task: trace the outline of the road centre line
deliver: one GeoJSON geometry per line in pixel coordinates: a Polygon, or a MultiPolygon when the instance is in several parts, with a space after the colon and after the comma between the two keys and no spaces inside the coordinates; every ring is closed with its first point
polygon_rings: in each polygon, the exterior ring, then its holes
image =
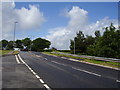
{"type": "Polygon", "coordinates": [[[50,61],[52,62],[60,65],[67,66],[67,65],[54,61],[50,61]]]}
{"type": "Polygon", "coordinates": [[[16,54],[15,57],[18,64],[21,62],[19,60],[16,54]]]}
{"type": "Polygon", "coordinates": [[[26,67],[34,74],[37,79],[39,79],[39,80],[47,90],[51,90],[51,89],[47,84],[43,84],[45,83],[32,69],[33,68],[30,68],[28,64],[22,60],[22,59],[18,53],[18,56],[22,63],[25,64],[26,67]]]}
{"type": "Polygon", "coordinates": [[[116,82],[120,83],[119,79],[118,81],[117,79],[116,82]]]}
{"type": "Polygon", "coordinates": [[[100,77],[101,75],[91,72],[84,70],[73,67],[72,66],[73,69],[84,72],[90,74],[95,75],[100,77]]]}

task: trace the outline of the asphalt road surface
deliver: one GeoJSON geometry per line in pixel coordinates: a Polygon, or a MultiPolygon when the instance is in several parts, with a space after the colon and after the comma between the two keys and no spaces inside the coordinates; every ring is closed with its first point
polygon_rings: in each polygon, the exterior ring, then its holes
{"type": "MultiPolygon", "coordinates": [[[[28,76],[31,75],[31,81],[32,79],[31,87],[33,82],[35,86],[36,83],[36,86],[34,87],[50,89],[55,88],[118,88],[120,87],[120,83],[119,72],[118,70],[111,69],[103,67],[92,65],[79,62],[76,61],[71,59],[65,59],[61,57],[58,57],[46,55],[38,52],[26,52],[21,51],[20,54],[20,56],[22,60],[22,62],[18,62],[18,61],[13,59],[15,59],[15,56],[7,57],[3,58],[6,60],[11,58],[11,59],[15,61],[11,61],[17,63],[16,67],[19,68],[24,68],[23,71],[25,68],[26,67],[29,73],[27,74],[28,76]],[[31,74],[32,73],[34,74],[31,74]],[[34,78],[35,77],[37,78],[34,78]]],[[[4,79],[8,76],[3,76],[4,78],[2,79],[4,79]]],[[[16,86],[20,87],[16,83],[15,88],[16,86]]],[[[3,86],[6,87],[5,82],[3,86]]],[[[26,89],[28,86],[26,83],[26,89]]],[[[28,80],[28,84],[29,83],[29,79],[27,79],[28,80]]],[[[28,77],[26,75],[26,79],[28,77]]],[[[25,87],[25,86],[23,83],[24,87],[25,87]]],[[[12,66],[14,66],[13,64],[12,66]]],[[[9,77],[9,74],[8,75],[9,77]]],[[[21,81],[22,83],[22,80],[21,81]]]]}

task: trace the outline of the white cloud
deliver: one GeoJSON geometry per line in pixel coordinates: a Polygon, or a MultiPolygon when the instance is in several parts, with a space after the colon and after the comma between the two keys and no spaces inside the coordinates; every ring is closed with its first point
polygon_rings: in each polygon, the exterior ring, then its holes
{"type": "Polygon", "coordinates": [[[103,31],[104,30],[100,27],[105,27],[109,25],[110,25],[111,21],[112,22],[116,25],[117,25],[117,20],[112,20],[107,17],[106,17],[99,21],[97,21],[94,23],[88,23],[88,12],[86,10],[82,9],[77,6],[73,6],[71,10],[65,12],[65,16],[69,17],[69,20],[68,25],[67,25],[64,27],[59,27],[51,29],[50,28],[49,34],[45,37],[52,42],[51,47],[56,47],[58,49],[69,49],[70,43],[70,39],[73,39],[75,36],[77,31],[78,32],[79,30],[84,31],[82,32],[86,35],[90,35],[94,36],[94,32],[97,30],[101,30],[102,33],[103,31]]]}
{"type": "Polygon", "coordinates": [[[45,20],[45,19],[42,12],[39,10],[38,6],[33,5],[29,5],[29,8],[21,7],[23,8],[17,9],[15,7],[15,3],[13,2],[6,2],[2,3],[2,29],[3,33],[2,31],[2,37],[5,39],[9,39],[9,40],[11,39],[12,40],[14,25],[15,20],[16,21],[18,22],[17,27],[18,28],[21,30],[24,30],[22,31],[27,30],[36,29],[40,27],[41,25],[45,20]]]}

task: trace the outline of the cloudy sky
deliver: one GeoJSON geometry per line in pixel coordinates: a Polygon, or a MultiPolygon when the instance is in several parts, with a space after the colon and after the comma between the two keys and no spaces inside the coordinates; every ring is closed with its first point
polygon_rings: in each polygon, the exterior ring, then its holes
{"type": "Polygon", "coordinates": [[[2,4],[2,39],[13,40],[14,22],[18,22],[16,25],[16,39],[22,39],[26,37],[31,37],[31,39],[34,39],[40,37],[50,40],[52,44],[51,46],[55,47],[58,49],[69,49],[70,41],[70,39],[73,39],[78,31],[81,30],[86,35],[90,35],[94,36],[94,32],[97,30],[100,30],[102,34],[103,31],[104,33],[103,27],[109,26],[111,22],[117,27],[118,20],[117,22],[118,14],[118,3],[116,2],[85,2],[79,2],[75,3],[65,2],[57,3],[59,2],[54,3],[54,2],[49,3],[45,2],[46,3],[40,2],[30,2],[32,3],[24,2],[5,2],[3,3],[2,4]]]}

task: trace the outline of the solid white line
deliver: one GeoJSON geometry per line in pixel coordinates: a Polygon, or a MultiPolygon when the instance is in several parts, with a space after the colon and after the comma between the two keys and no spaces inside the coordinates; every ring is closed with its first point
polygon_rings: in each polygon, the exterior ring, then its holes
{"type": "Polygon", "coordinates": [[[75,59],[70,58],[67,60],[76,61],[80,61],[75,59]]]}
{"type": "Polygon", "coordinates": [[[18,55],[15,55],[17,63],[19,64],[20,62],[17,56],[18,55]]]}
{"type": "Polygon", "coordinates": [[[38,80],[43,84],[45,82],[41,79],[38,80]]]}
{"type": "Polygon", "coordinates": [[[120,81],[118,80],[115,81],[120,83],[120,81]]]}
{"type": "Polygon", "coordinates": [[[22,63],[25,64],[25,63],[22,59],[18,53],[18,56],[22,63]]]}
{"type": "Polygon", "coordinates": [[[49,90],[51,90],[47,84],[42,84],[49,90]]]}
{"type": "Polygon", "coordinates": [[[101,75],[91,72],[84,70],[73,67],[72,68],[79,71],[85,72],[89,74],[95,75],[100,77],[101,75]]]}

